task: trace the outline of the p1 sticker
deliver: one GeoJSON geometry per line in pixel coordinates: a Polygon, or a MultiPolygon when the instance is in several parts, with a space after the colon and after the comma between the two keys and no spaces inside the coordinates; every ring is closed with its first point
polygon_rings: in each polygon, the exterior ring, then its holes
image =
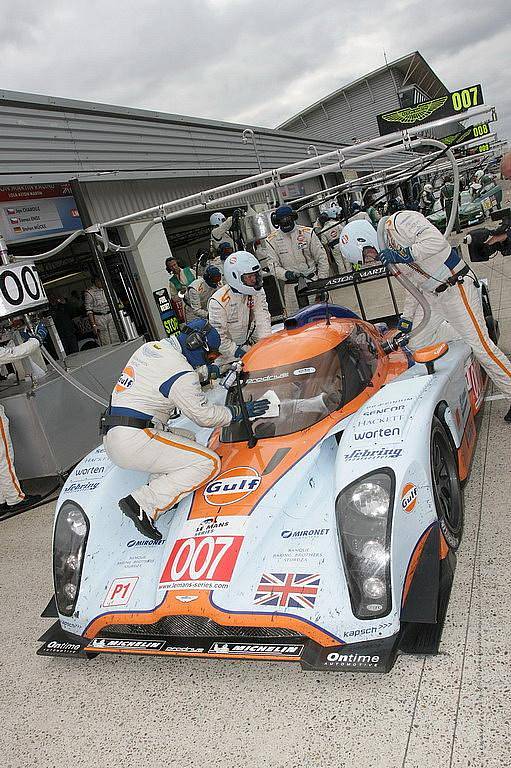
{"type": "Polygon", "coordinates": [[[138,580],[138,576],[134,576],[132,577],[118,578],[113,581],[108,588],[107,595],[103,603],[103,607],[120,606],[125,606],[128,604],[135,587],[138,580]]]}
{"type": "Polygon", "coordinates": [[[418,491],[416,486],[412,483],[407,483],[403,488],[401,494],[401,502],[402,508],[404,512],[409,513],[413,511],[416,505],[417,501],[418,491]]]}
{"type": "Polygon", "coordinates": [[[257,471],[250,467],[237,467],[226,471],[218,476],[207,485],[203,493],[205,501],[212,506],[222,506],[234,504],[244,499],[258,488],[261,482],[261,478],[257,471]]]}

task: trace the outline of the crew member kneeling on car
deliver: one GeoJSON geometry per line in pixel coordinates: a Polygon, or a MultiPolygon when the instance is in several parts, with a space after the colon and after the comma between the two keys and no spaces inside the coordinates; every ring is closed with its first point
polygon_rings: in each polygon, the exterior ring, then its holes
{"type": "MultiPolygon", "coordinates": [[[[403,272],[423,293],[431,308],[431,319],[421,334],[421,346],[442,340],[437,336],[441,325],[445,319],[458,338],[463,339],[472,349],[476,358],[497,387],[511,400],[511,363],[489,337],[478,293],[477,279],[468,266],[437,228],[420,213],[412,211],[399,211],[388,218],[384,226],[385,240],[388,247],[380,253],[380,261],[385,264],[395,263],[403,272]]],[[[412,327],[414,316],[418,310],[416,299],[409,294],[406,299],[399,328],[408,332],[412,327]]],[[[511,422],[511,407],[505,417],[505,421],[511,422]]]]}
{"type": "MultiPolygon", "coordinates": [[[[136,351],[128,361],[112,393],[110,406],[101,420],[104,446],[109,457],[116,465],[124,469],[147,472],[151,474],[150,480],[119,501],[120,510],[130,518],[141,533],[151,539],[160,540],[163,536],[154,524],[160,515],[173,507],[183,498],[216,476],[220,470],[220,458],[214,451],[166,428],[167,422],[176,409],[201,427],[218,427],[243,419],[239,405],[222,406],[210,403],[203,392],[196,369],[207,365],[211,371],[213,361],[218,355],[220,340],[218,332],[204,319],[195,319],[185,326],[177,336],[145,344],[136,351]]],[[[269,406],[268,400],[246,402],[248,417],[262,416],[269,406]]]]}

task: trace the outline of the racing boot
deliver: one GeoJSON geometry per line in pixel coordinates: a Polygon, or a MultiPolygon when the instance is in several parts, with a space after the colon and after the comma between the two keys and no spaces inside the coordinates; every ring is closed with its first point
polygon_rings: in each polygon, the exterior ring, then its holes
{"type": "Polygon", "coordinates": [[[0,504],[0,519],[6,519],[29,509],[34,505],[38,503],[41,499],[41,495],[27,495],[23,500],[13,505],[9,505],[6,503],[0,504]]]}
{"type": "Polygon", "coordinates": [[[119,500],[118,504],[122,512],[131,519],[140,533],[146,537],[158,541],[162,540],[162,535],[155,526],[154,522],[145,512],[131,495],[119,500]]]}
{"type": "Polygon", "coordinates": [[[511,423],[511,407],[510,407],[507,413],[504,417],[504,421],[511,423]]]}

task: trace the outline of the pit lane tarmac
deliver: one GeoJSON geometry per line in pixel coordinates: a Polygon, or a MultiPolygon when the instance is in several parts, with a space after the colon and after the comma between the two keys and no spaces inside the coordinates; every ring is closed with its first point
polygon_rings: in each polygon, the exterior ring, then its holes
{"type": "MultiPolygon", "coordinates": [[[[386,675],[339,673],[303,673],[297,665],[106,656],[90,662],[36,657],[37,639],[49,624],[38,616],[51,594],[51,535],[54,504],[48,505],[0,524],[0,678],[1,690],[0,765],[4,768],[88,766],[167,768],[196,768],[248,766],[252,768],[375,768],[471,767],[502,768],[511,764],[509,732],[509,701],[511,680],[509,564],[511,560],[511,476],[509,465],[511,427],[501,420],[509,404],[488,390],[473,468],[465,489],[466,519],[465,530],[439,656],[431,657],[400,656],[392,672],[386,675]]],[[[511,262],[497,257],[490,265],[477,268],[478,275],[488,277],[493,308],[501,326],[501,347],[511,355],[511,262]]],[[[374,291],[374,302],[380,301],[378,287],[366,286],[374,291]]]]}

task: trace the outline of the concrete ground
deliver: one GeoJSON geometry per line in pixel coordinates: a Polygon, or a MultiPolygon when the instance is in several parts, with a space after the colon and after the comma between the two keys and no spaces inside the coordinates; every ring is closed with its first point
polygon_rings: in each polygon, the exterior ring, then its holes
{"type": "MultiPolygon", "coordinates": [[[[160,659],[147,657],[105,655],[90,662],[36,657],[37,638],[50,624],[38,616],[51,594],[51,532],[53,503],[0,524],[0,688],[0,768],[103,767],[196,768],[249,766],[253,768],[352,768],[427,768],[504,768],[511,765],[510,728],[511,674],[509,564],[511,560],[511,474],[508,467],[511,427],[502,422],[507,402],[499,399],[486,401],[473,468],[465,488],[466,526],[439,656],[400,656],[392,672],[386,675],[342,673],[305,673],[295,664],[160,659]]],[[[511,262],[498,258],[478,271],[489,278],[494,311],[501,323],[501,347],[511,354],[511,262]]]]}

